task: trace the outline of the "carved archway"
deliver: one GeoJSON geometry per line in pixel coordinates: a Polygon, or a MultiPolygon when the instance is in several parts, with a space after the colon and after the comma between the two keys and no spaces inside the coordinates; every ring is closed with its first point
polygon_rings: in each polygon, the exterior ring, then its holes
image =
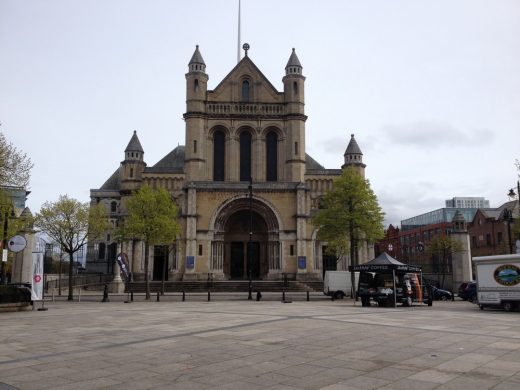
{"type": "MultiPolygon", "coordinates": [[[[210,264],[212,271],[222,272],[225,278],[232,279],[247,279],[247,244],[249,240],[250,208],[249,198],[242,196],[233,199],[222,205],[216,212],[212,222],[213,234],[211,260],[210,264]]],[[[281,271],[279,232],[279,218],[273,209],[261,199],[254,197],[251,202],[253,255],[252,270],[254,279],[269,279],[281,271]]]]}

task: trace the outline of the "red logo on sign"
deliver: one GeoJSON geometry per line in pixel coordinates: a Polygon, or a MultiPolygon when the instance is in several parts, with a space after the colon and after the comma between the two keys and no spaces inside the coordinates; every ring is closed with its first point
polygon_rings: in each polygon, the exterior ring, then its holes
{"type": "Polygon", "coordinates": [[[39,283],[41,280],[41,276],[39,275],[34,275],[34,276],[33,278],[36,283],[39,283]]]}

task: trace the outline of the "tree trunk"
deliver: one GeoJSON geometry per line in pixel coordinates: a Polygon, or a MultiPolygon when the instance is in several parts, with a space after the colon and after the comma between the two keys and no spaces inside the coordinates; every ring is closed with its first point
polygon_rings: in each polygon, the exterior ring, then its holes
{"type": "Polygon", "coordinates": [[[149,246],[148,242],[145,242],[145,255],[144,268],[145,276],[144,274],[145,280],[145,300],[150,300],[150,286],[148,274],[149,262],[148,256],[149,252],[149,246]]]}
{"type": "Polygon", "coordinates": [[[67,300],[72,302],[73,298],[73,271],[74,263],[73,252],[69,252],[69,269],[68,292],[68,296],[67,300]]]}

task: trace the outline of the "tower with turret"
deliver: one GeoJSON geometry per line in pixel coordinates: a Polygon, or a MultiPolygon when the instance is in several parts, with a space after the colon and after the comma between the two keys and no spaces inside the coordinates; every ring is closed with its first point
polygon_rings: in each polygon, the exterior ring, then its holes
{"type": "Polygon", "coordinates": [[[139,188],[142,184],[143,174],[146,164],[144,161],[144,151],[135,130],[124,152],[124,159],[121,163],[121,190],[125,193],[129,193],[139,188]]]}
{"type": "Polygon", "coordinates": [[[365,169],[366,165],[363,162],[363,154],[360,148],[355,139],[354,134],[351,134],[351,138],[344,154],[344,163],[341,169],[345,169],[347,167],[352,167],[363,177],[365,177],[365,169]]]}
{"type": "Polygon", "coordinates": [[[189,181],[199,181],[205,179],[206,160],[205,147],[205,103],[207,99],[207,83],[209,78],[206,72],[206,66],[202,56],[197,45],[195,50],[188,65],[189,71],[185,76],[186,80],[186,103],[185,126],[185,143],[186,148],[185,157],[185,165],[186,179],[189,181]]]}
{"type": "Polygon", "coordinates": [[[307,117],[305,115],[305,103],[304,94],[305,78],[303,75],[303,68],[293,48],[289,59],[285,68],[285,75],[282,80],[284,87],[284,98],[286,106],[287,126],[287,135],[288,141],[286,145],[287,165],[288,171],[287,180],[297,182],[303,182],[305,171],[305,122],[307,117]]]}

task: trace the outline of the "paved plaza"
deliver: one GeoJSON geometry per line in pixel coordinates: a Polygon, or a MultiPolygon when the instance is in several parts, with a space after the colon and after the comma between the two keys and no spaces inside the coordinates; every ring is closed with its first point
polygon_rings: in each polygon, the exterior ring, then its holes
{"type": "Polygon", "coordinates": [[[30,311],[0,314],[0,389],[237,389],[312,389],[335,390],[360,389],[520,389],[520,314],[478,309],[475,305],[461,301],[435,303],[433,307],[419,306],[408,308],[364,308],[350,300],[299,299],[287,304],[268,296],[260,302],[235,299],[205,301],[202,297],[184,302],[174,298],[148,302],[136,299],[133,303],[123,303],[123,297],[104,304],[97,299],[78,302],[48,302],[49,311],[30,311]]]}

